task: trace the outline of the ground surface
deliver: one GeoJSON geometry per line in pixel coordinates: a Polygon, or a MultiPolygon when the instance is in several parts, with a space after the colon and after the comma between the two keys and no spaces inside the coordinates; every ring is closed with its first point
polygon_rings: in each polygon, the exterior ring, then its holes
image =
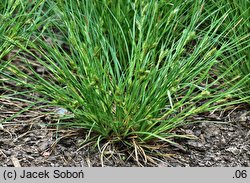
{"type": "MultiPolygon", "coordinates": [[[[111,149],[106,151],[105,156],[101,158],[97,147],[93,149],[91,144],[81,147],[77,144],[85,139],[85,135],[80,131],[72,131],[60,130],[57,133],[55,128],[45,125],[51,122],[51,116],[47,115],[43,112],[35,110],[31,110],[14,119],[12,119],[0,126],[0,166],[20,166],[24,167],[31,166],[116,166],[158,166],[163,167],[168,166],[172,167],[185,166],[203,166],[250,166],[250,116],[249,107],[245,107],[240,109],[236,108],[226,112],[222,113],[207,114],[206,116],[195,116],[194,119],[204,122],[187,126],[177,129],[177,132],[191,134],[197,136],[198,140],[177,140],[180,146],[176,147],[172,146],[165,146],[158,151],[167,156],[154,158],[154,163],[149,161],[139,164],[133,158],[128,156],[125,152],[115,152],[111,149]],[[216,122],[206,122],[204,121],[218,121],[216,122]]],[[[1,101],[0,117],[3,119],[7,115],[11,116],[12,112],[22,107],[21,104],[5,101],[1,101]]],[[[47,109],[49,111],[54,109],[47,109]]]]}

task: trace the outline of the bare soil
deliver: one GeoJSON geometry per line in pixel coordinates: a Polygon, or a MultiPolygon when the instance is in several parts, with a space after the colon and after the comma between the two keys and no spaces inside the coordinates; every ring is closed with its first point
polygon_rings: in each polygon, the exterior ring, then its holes
{"type": "MultiPolygon", "coordinates": [[[[249,106],[245,107],[236,107],[226,112],[198,115],[193,117],[194,120],[202,122],[182,127],[176,130],[177,133],[185,133],[195,135],[197,139],[187,140],[189,139],[177,139],[179,146],[166,145],[157,151],[162,154],[166,156],[152,156],[151,161],[136,161],[126,150],[117,152],[110,148],[106,148],[103,157],[97,147],[93,148],[93,144],[87,144],[83,147],[78,145],[85,139],[86,134],[80,130],[57,129],[53,126],[48,125],[54,121],[49,113],[55,109],[46,109],[35,106],[29,110],[12,119],[11,118],[0,126],[0,166],[31,167],[29,166],[44,167],[46,166],[51,167],[65,166],[80,167],[95,167],[104,166],[121,167],[141,166],[176,167],[232,167],[237,166],[246,167],[250,167],[250,117],[249,106]]],[[[5,119],[26,106],[23,102],[11,101],[0,99],[0,120],[5,119]]]]}

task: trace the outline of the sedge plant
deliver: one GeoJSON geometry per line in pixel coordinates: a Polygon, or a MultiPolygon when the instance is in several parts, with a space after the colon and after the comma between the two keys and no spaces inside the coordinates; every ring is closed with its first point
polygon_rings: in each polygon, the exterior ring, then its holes
{"type": "MultiPolygon", "coordinates": [[[[43,12],[44,4],[44,0],[38,0],[34,1],[26,0],[2,0],[0,3],[0,74],[1,72],[0,81],[0,97],[1,101],[7,100],[11,102],[16,100],[21,101],[29,105],[33,105],[31,101],[27,100],[27,96],[29,92],[20,89],[21,86],[14,82],[14,80],[9,80],[8,78],[4,77],[4,73],[11,77],[15,74],[10,71],[6,72],[6,68],[8,68],[10,63],[16,65],[21,65],[17,57],[20,51],[17,45],[27,46],[27,42],[31,39],[31,35],[35,35],[35,31],[42,25],[45,18],[43,12]]],[[[11,119],[28,109],[29,107],[25,108],[27,109],[22,109],[11,117],[8,117],[8,114],[1,116],[0,124],[11,119]],[[3,117],[6,117],[3,121],[3,117]]],[[[5,105],[1,102],[0,107],[1,108],[5,105]]]]}
{"type": "MultiPolygon", "coordinates": [[[[171,2],[151,0],[147,1],[115,1],[115,5],[107,0],[80,1],[66,0],[49,1],[54,11],[54,17],[42,34],[33,41],[29,41],[27,46],[17,43],[15,45],[28,55],[35,59],[31,60],[19,55],[22,65],[32,73],[23,72],[19,67],[13,64],[8,66],[2,74],[12,80],[39,93],[49,105],[59,106],[67,110],[72,114],[70,119],[61,120],[59,124],[72,128],[83,128],[89,133],[88,140],[95,141],[98,146],[102,142],[122,143],[128,147],[137,149],[150,142],[166,142],[174,144],[173,138],[193,138],[188,135],[175,133],[173,129],[191,122],[186,119],[192,115],[213,110],[225,106],[241,102],[241,100],[227,100],[238,97],[237,92],[243,83],[239,82],[232,87],[220,81],[228,75],[229,71],[227,70],[214,77],[214,66],[220,62],[220,58],[225,56],[241,41],[236,39],[224,41],[224,37],[231,29],[231,23],[219,32],[219,28],[224,25],[225,16],[220,16],[220,9],[214,10],[208,16],[204,9],[204,1],[175,1],[171,2]],[[36,72],[32,64],[34,60],[41,66],[45,68],[48,77],[36,72]],[[7,73],[12,72],[15,76],[7,73]]],[[[230,65],[232,70],[235,65],[230,65]]]]}
{"type": "Polygon", "coordinates": [[[241,89],[237,91],[242,100],[249,104],[250,102],[250,35],[249,31],[250,25],[250,0],[229,0],[217,1],[211,0],[207,3],[208,15],[212,11],[216,9],[221,8],[220,13],[221,16],[225,15],[225,19],[221,26],[218,28],[218,32],[222,32],[226,27],[230,26],[231,28],[226,34],[223,39],[219,45],[223,45],[225,41],[230,42],[234,42],[237,40],[238,44],[236,44],[226,51],[228,52],[221,56],[219,64],[216,65],[218,71],[217,75],[226,71],[229,70],[230,73],[225,76],[224,81],[228,83],[228,85],[233,87],[237,82],[242,82],[241,89]],[[230,66],[235,65],[234,68],[230,66]],[[209,9],[208,7],[212,7],[209,9]]]}

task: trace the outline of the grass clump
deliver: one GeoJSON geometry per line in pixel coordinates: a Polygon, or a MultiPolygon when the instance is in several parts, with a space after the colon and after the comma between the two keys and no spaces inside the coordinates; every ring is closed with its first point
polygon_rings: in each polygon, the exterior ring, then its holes
{"type": "Polygon", "coordinates": [[[230,26],[231,28],[225,36],[224,39],[228,42],[233,42],[237,41],[239,43],[231,47],[227,52],[221,59],[224,63],[216,66],[222,72],[229,70],[230,66],[235,65],[232,69],[232,66],[229,72],[230,72],[225,78],[225,82],[228,82],[229,85],[234,86],[238,82],[242,82],[244,83],[241,88],[238,92],[240,92],[240,96],[245,102],[250,103],[250,43],[250,32],[249,34],[250,26],[250,2],[245,0],[237,0],[229,1],[231,0],[216,1],[218,2],[212,0],[211,3],[214,9],[221,8],[220,13],[221,16],[226,15],[223,23],[219,29],[220,32],[224,30],[226,27],[230,26]]]}
{"type": "Polygon", "coordinates": [[[0,59],[8,60],[8,55],[14,48],[13,42],[18,42],[24,44],[29,39],[31,35],[39,26],[41,22],[42,17],[41,13],[43,6],[44,1],[40,0],[32,3],[28,0],[15,0],[17,1],[12,0],[6,1],[8,0],[3,0],[0,4],[0,25],[1,23],[0,32],[0,59]]]}
{"type": "Polygon", "coordinates": [[[219,75],[215,76],[214,66],[225,63],[223,62],[239,43],[240,39],[224,39],[231,31],[233,23],[226,26],[225,21],[226,15],[221,16],[220,9],[214,10],[212,6],[204,9],[206,4],[202,1],[175,1],[168,3],[164,1],[117,1],[113,4],[105,0],[81,1],[60,0],[56,1],[48,1],[54,12],[53,21],[46,23],[46,30],[34,41],[29,41],[27,46],[15,43],[21,50],[35,59],[33,60],[19,56],[28,72],[24,72],[15,65],[9,65],[8,70],[16,72],[16,77],[10,76],[8,72],[4,72],[5,76],[43,95],[49,105],[64,107],[74,115],[72,119],[60,123],[73,128],[84,128],[92,134],[90,140],[97,140],[97,144],[103,140],[122,143],[129,147],[137,147],[155,140],[172,143],[172,138],[192,138],[187,135],[174,133],[173,129],[182,125],[188,124],[187,117],[196,114],[217,109],[224,106],[238,103],[242,100],[231,100],[238,97],[238,92],[245,82],[237,82],[232,87],[226,82],[222,82],[234,68],[234,64],[229,65],[229,69],[225,70],[221,69],[219,75]],[[32,64],[34,60],[45,69],[47,77],[35,70],[32,64]],[[206,10],[210,11],[208,16],[206,10]]]}
{"type": "MultiPolygon", "coordinates": [[[[12,93],[17,93],[16,88],[12,90],[15,85],[12,80],[9,80],[2,75],[6,74],[10,76],[16,75],[11,71],[5,73],[6,69],[10,63],[14,60],[16,65],[19,65],[18,60],[15,58],[20,50],[17,45],[19,44],[25,47],[27,46],[27,42],[31,39],[31,35],[36,31],[41,24],[43,16],[41,14],[44,3],[44,0],[39,0],[32,2],[28,0],[2,0],[0,3],[0,64],[0,92],[1,90],[0,97],[2,99],[8,94],[12,93]]],[[[13,95],[9,98],[13,99],[13,95]]]]}

